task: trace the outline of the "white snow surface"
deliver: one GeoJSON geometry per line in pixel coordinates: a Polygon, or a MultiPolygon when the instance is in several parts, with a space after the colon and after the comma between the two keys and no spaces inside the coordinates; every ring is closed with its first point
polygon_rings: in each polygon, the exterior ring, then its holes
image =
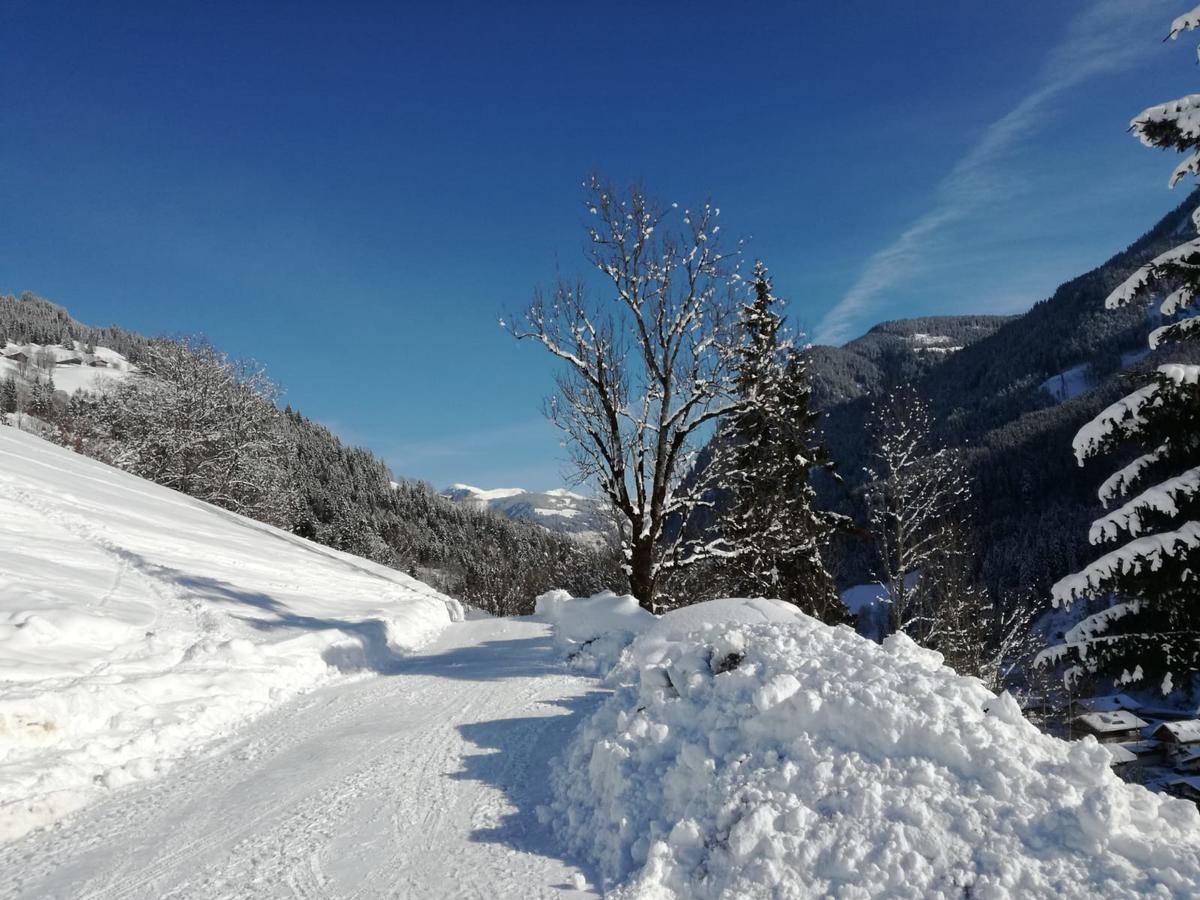
{"type": "Polygon", "coordinates": [[[633,595],[619,595],[606,591],[587,598],[573,598],[567,591],[553,590],[536,598],[534,615],[551,625],[556,651],[574,668],[605,677],[620,660],[637,637],[639,652],[645,658],[652,658],[656,650],[706,624],[715,621],[746,624],[793,621],[801,614],[794,605],[774,599],[720,599],[678,608],[659,616],[642,609],[633,595]]]}
{"type": "MultiPolygon", "coordinates": [[[[1200,251],[1200,237],[1163,252],[1147,264],[1136,270],[1105,299],[1106,309],[1117,309],[1135,299],[1149,282],[1157,267],[1184,259],[1200,251]]],[[[1159,121],[1169,118],[1176,118],[1170,113],[1175,112],[1182,114],[1176,120],[1182,130],[1186,133],[1200,134],[1196,129],[1200,122],[1200,95],[1194,95],[1147,109],[1132,121],[1131,128],[1140,135],[1140,123],[1159,121]]],[[[1143,143],[1153,146],[1142,136],[1143,143]]]]}
{"type": "Polygon", "coordinates": [[[553,590],[536,597],[535,615],[552,626],[556,650],[574,669],[594,673],[606,673],[634,638],[654,625],[657,617],[640,607],[632,595],[619,595],[606,591],[588,598],[574,598],[564,590],[553,590]]]}
{"type": "Polygon", "coordinates": [[[953,344],[950,336],[915,333],[910,336],[910,341],[915,345],[915,349],[919,351],[948,354],[961,350],[962,346],[953,344]]]}
{"type": "Polygon", "coordinates": [[[1106,506],[1116,499],[1126,495],[1131,487],[1148,467],[1160,461],[1169,449],[1165,443],[1151,451],[1138,457],[1131,462],[1114,473],[1106,479],[1098,490],[1098,498],[1106,506]]]}
{"type": "Polygon", "coordinates": [[[17,344],[10,341],[0,349],[0,381],[11,376],[19,382],[31,383],[34,375],[51,374],[56,389],[71,394],[79,390],[100,391],[106,384],[120,380],[136,372],[138,368],[127,361],[123,355],[107,347],[96,347],[93,355],[86,354],[82,344],[76,340],[74,352],[58,345],[40,345],[35,343],[17,344]],[[52,353],[57,361],[52,372],[46,374],[31,364],[43,348],[52,353]],[[18,353],[25,354],[31,363],[23,376],[20,364],[8,357],[18,353]],[[80,364],[62,364],[63,359],[80,359],[80,364]],[[93,361],[102,361],[104,366],[88,365],[93,361]]]}
{"type": "Polygon", "coordinates": [[[115,788],[158,775],[206,744],[294,696],[347,672],[388,670],[405,653],[422,646],[462,613],[458,603],[404,574],[316,544],[203,503],[83,457],[12,428],[0,427],[0,841],[13,839],[99,799],[115,788]]]}
{"type": "Polygon", "coordinates": [[[1168,37],[1173,40],[1177,38],[1183,31],[1190,30],[1200,27],[1200,6],[1197,6],[1173,20],[1170,29],[1168,37]]]}
{"type": "MultiPolygon", "coordinates": [[[[1151,383],[1141,387],[1107,407],[1078,431],[1073,440],[1073,448],[1076,458],[1080,465],[1095,452],[1102,441],[1122,427],[1129,427],[1129,423],[1139,427],[1146,424],[1141,412],[1150,404],[1157,402],[1158,383],[1151,383]]],[[[1160,373],[1170,367],[1164,366],[1159,368],[1160,373]]]]}
{"type": "Polygon", "coordinates": [[[482,489],[471,485],[457,483],[452,485],[444,492],[446,496],[466,500],[478,500],[481,504],[485,504],[489,501],[508,498],[526,493],[525,489],[519,488],[482,489]]]}
{"type": "Polygon", "coordinates": [[[564,837],[571,851],[591,858],[612,898],[964,897],[995,898],[1188,897],[1200,894],[1200,815],[1194,805],[1127,784],[1110,772],[1111,754],[1091,739],[1068,743],[1043,734],[1025,720],[1011,696],[995,697],[976,680],[959,676],[901,634],[876,645],[844,627],[830,628],[796,612],[765,624],[728,622],[729,602],[687,609],[688,635],[670,631],[666,618],[631,645],[608,677],[615,693],[578,729],[552,776],[554,797],[541,816],[564,837]]]}
{"type": "Polygon", "coordinates": [[[339,680],[295,699],[240,730],[208,754],[181,762],[168,776],[121,791],[53,827],[0,847],[0,896],[6,900],[98,898],[137,900],[260,900],[264,898],[401,898],[408,900],[531,900],[592,897],[588,874],[564,859],[551,831],[538,820],[536,809],[550,798],[546,770],[577,722],[599,702],[594,679],[566,673],[553,651],[544,622],[484,617],[448,625],[428,646],[400,660],[387,675],[339,680]]]}
{"type": "Polygon", "coordinates": [[[1180,502],[1191,498],[1200,492],[1200,467],[1195,467],[1147,489],[1117,509],[1108,513],[1093,523],[1089,532],[1089,541],[1094,544],[1114,540],[1123,533],[1136,538],[1146,529],[1142,518],[1148,513],[1156,513],[1173,516],[1178,514],[1180,502]]]}
{"type": "Polygon", "coordinates": [[[1137,538],[1101,556],[1079,572],[1063,577],[1051,587],[1052,603],[1068,605],[1080,597],[1091,596],[1102,590],[1111,579],[1119,575],[1135,574],[1146,571],[1153,572],[1159,570],[1166,559],[1200,548],[1200,522],[1190,521],[1182,524],[1179,529],[1137,538]]]}
{"type": "Polygon", "coordinates": [[[1062,402],[1080,395],[1091,389],[1094,385],[1089,375],[1089,366],[1085,363],[1067,369],[1053,376],[1042,383],[1040,387],[1057,401],[1062,402]]]}

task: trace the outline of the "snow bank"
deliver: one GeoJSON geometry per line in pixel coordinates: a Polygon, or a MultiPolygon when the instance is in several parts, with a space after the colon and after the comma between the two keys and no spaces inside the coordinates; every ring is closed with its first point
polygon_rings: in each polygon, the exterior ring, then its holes
{"type": "Polygon", "coordinates": [[[535,603],[535,615],[550,623],[557,649],[572,667],[582,671],[603,674],[615,664],[620,654],[636,637],[654,624],[657,617],[640,607],[636,599],[630,595],[619,595],[606,591],[588,598],[574,598],[566,591],[554,590],[537,597],[535,603]]]}
{"type": "Polygon", "coordinates": [[[174,762],[250,718],[345,671],[387,668],[399,654],[422,645],[462,612],[457,603],[405,575],[210,506],[11,429],[0,427],[0,840],[11,839],[93,801],[109,789],[159,774],[174,762]]]}
{"type": "Polygon", "coordinates": [[[577,731],[553,775],[554,801],[542,813],[574,851],[590,859],[618,897],[689,898],[728,897],[1095,897],[1195,896],[1200,894],[1200,816],[1193,805],[1126,784],[1110,772],[1108,752],[1090,739],[1070,744],[1042,734],[1024,719],[1011,696],[996,698],[973,679],[958,676],[902,635],[876,645],[844,627],[831,628],[797,613],[766,624],[729,623],[727,606],[704,604],[686,611],[691,635],[679,637],[665,619],[634,642],[609,677],[616,691],[577,731]]]}
{"type": "Polygon", "coordinates": [[[794,621],[803,616],[794,605],[771,599],[722,599],[672,610],[659,617],[641,608],[634,597],[606,591],[588,598],[574,598],[565,591],[555,589],[536,598],[535,614],[552,625],[553,638],[560,653],[573,668],[604,676],[616,666],[629,646],[640,636],[638,643],[640,659],[651,660],[658,649],[666,647],[698,628],[716,622],[751,624],[794,621]]]}

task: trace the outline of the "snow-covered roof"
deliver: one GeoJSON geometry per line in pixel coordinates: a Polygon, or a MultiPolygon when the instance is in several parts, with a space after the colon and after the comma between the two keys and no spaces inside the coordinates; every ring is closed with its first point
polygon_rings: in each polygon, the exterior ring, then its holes
{"type": "Polygon", "coordinates": [[[1134,730],[1146,727],[1148,723],[1127,710],[1115,710],[1089,713],[1078,716],[1074,720],[1097,734],[1108,734],[1134,730]]]}
{"type": "Polygon", "coordinates": [[[1128,741],[1107,745],[1110,749],[1115,746],[1119,746],[1126,751],[1139,757],[1153,754],[1161,752],[1162,746],[1159,741],[1152,739],[1143,739],[1145,740],[1128,741]]]}
{"type": "Polygon", "coordinates": [[[1119,743],[1115,743],[1106,745],[1106,749],[1110,752],[1112,759],[1110,765],[1115,766],[1138,761],[1138,756],[1119,743]]]}
{"type": "Polygon", "coordinates": [[[1185,744],[1200,743],[1200,719],[1191,719],[1172,722],[1164,722],[1154,729],[1154,735],[1161,739],[1185,744]]]}
{"type": "Polygon", "coordinates": [[[1104,696],[1076,699],[1073,704],[1075,709],[1085,712],[1095,712],[1112,711],[1121,709],[1135,711],[1140,710],[1142,706],[1140,702],[1124,693],[1118,693],[1104,696]]]}

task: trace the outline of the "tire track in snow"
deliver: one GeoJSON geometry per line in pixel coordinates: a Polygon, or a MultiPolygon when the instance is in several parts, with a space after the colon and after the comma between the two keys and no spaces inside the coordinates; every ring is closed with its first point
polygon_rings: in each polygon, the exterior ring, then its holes
{"type": "Polygon", "coordinates": [[[366,677],[320,690],[280,708],[220,745],[212,756],[179,766],[162,780],[126,789],[58,826],[0,848],[0,869],[15,876],[0,883],[0,898],[202,898],[551,897],[560,895],[578,871],[558,857],[552,838],[537,821],[531,804],[545,789],[545,762],[570,728],[561,704],[577,701],[594,688],[592,680],[570,675],[554,664],[544,625],[520,620],[481,620],[452,625],[434,645],[399,666],[397,675],[366,677]]]}

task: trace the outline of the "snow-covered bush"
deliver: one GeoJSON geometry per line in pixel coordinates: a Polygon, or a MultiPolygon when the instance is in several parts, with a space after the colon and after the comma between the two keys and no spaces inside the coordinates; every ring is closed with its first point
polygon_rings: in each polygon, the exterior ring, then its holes
{"type": "Polygon", "coordinates": [[[794,604],[772,599],[721,599],[679,608],[658,617],[642,609],[633,595],[619,595],[606,591],[587,598],[574,598],[567,591],[553,590],[536,598],[536,615],[551,624],[554,642],[566,662],[577,670],[605,676],[618,664],[628,647],[641,635],[638,645],[641,660],[652,659],[657,649],[681,638],[700,627],[718,622],[748,624],[797,621],[806,618],[794,604]]]}
{"type": "Polygon", "coordinates": [[[618,595],[606,591],[588,598],[574,598],[566,591],[554,590],[537,597],[534,613],[552,625],[555,644],[567,663],[580,671],[604,674],[615,664],[621,653],[636,637],[654,624],[657,617],[640,607],[633,595],[618,595]]]}
{"type": "Polygon", "coordinates": [[[940,657],[899,634],[880,645],[760,601],[725,601],[688,608],[673,622],[667,616],[631,644],[609,676],[615,692],[577,731],[554,773],[554,800],[542,812],[575,851],[591,860],[615,895],[659,898],[869,896],[906,897],[1096,897],[1195,896],[1200,890],[1200,818],[1194,806],[1123,783],[1111,773],[1109,753],[1091,739],[1070,744],[1042,734],[1023,718],[1014,701],[944,667],[940,657]],[[755,625],[726,621],[732,615],[773,615],[777,620],[755,625]]]}

